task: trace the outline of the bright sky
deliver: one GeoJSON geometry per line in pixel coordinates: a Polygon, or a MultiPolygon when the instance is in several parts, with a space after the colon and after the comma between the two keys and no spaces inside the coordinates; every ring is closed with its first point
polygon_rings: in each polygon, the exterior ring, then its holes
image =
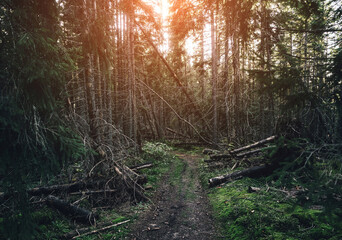
{"type": "MultiPolygon", "coordinates": [[[[161,14],[163,22],[163,34],[165,41],[163,45],[162,46],[161,45],[159,50],[164,53],[167,53],[169,45],[169,36],[167,27],[168,27],[167,19],[169,14],[169,1],[167,0],[144,0],[145,2],[154,6],[154,9],[157,14],[161,14]]],[[[184,46],[188,56],[190,57],[190,64],[192,64],[192,57],[195,53],[196,44],[196,40],[195,38],[190,36],[185,41],[185,46],[184,46]]],[[[211,51],[210,44],[210,32],[210,25],[206,23],[205,32],[205,56],[210,55],[211,51]]]]}
{"type": "Polygon", "coordinates": [[[162,15],[163,19],[165,20],[167,18],[169,6],[168,0],[142,0],[146,3],[154,7],[155,12],[162,15]]]}

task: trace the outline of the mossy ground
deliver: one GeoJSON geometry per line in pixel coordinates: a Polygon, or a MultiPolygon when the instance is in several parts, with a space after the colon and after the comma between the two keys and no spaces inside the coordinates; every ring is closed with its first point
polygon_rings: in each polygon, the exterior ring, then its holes
{"type": "MultiPolygon", "coordinates": [[[[60,239],[61,236],[72,231],[75,227],[71,221],[53,210],[46,207],[43,207],[33,213],[33,218],[38,225],[37,227],[36,240],[55,240],[60,239]]],[[[100,233],[96,235],[85,236],[77,239],[83,240],[96,239],[120,239],[127,235],[128,231],[127,226],[119,226],[100,233]]],[[[107,224],[113,224],[118,223],[124,221],[128,219],[134,219],[134,216],[123,216],[114,210],[100,212],[101,222],[105,222],[107,224]]],[[[90,227],[89,231],[96,229],[96,227],[90,227]]]]}
{"type": "MultiPolygon", "coordinates": [[[[261,239],[333,239],[337,240],[342,239],[342,214],[341,203],[339,200],[319,201],[313,195],[310,189],[302,196],[292,197],[287,196],[280,188],[278,184],[272,187],[273,182],[271,177],[264,177],[256,179],[245,178],[228,183],[209,190],[209,198],[214,210],[214,216],[221,229],[221,233],[224,239],[240,240],[261,239]],[[259,187],[261,191],[249,193],[248,186],[259,187]]],[[[207,179],[226,173],[230,170],[224,170],[208,171],[202,161],[201,175],[202,183],[207,186],[207,179]]],[[[316,189],[318,193],[323,193],[324,189],[316,189]]]]}

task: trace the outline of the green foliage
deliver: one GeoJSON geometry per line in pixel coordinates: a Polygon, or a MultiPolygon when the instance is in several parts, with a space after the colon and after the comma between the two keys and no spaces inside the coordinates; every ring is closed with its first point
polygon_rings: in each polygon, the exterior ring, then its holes
{"type": "Polygon", "coordinates": [[[169,151],[172,149],[170,147],[163,143],[157,142],[146,142],[142,148],[142,149],[144,152],[144,154],[145,158],[149,158],[156,161],[161,160],[170,156],[169,151]]]}
{"type": "Polygon", "coordinates": [[[144,169],[142,172],[143,174],[147,175],[148,181],[148,183],[152,185],[154,188],[158,184],[161,179],[165,174],[165,173],[169,171],[171,164],[171,162],[175,160],[175,158],[170,152],[171,148],[167,145],[163,143],[155,142],[146,142],[142,148],[144,152],[142,156],[145,161],[148,162],[153,162],[154,164],[153,168],[144,169]]]}
{"type": "Polygon", "coordinates": [[[328,79],[333,90],[332,93],[327,88],[327,92],[332,99],[330,100],[335,103],[337,115],[337,128],[336,126],[337,139],[340,140],[342,139],[342,86],[341,88],[342,80],[342,72],[341,68],[342,64],[342,40],[340,40],[340,46],[337,50],[337,52],[334,57],[333,63],[331,65],[330,70],[332,74],[328,79]]]}
{"type": "MultiPolygon", "coordinates": [[[[335,217],[329,218],[326,210],[316,210],[301,206],[294,200],[285,198],[279,193],[271,190],[267,191],[263,184],[262,180],[243,179],[239,181],[228,184],[210,191],[209,197],[214,209],[216,219],[221,225],[223,234],[230,239],[328,239],[338,239],[342,236],[341,227],[341,216],[337,217],[338,210],[335,211],[335,217]],[[250,186],[257,186],[263,189],[257,193],[248,193],[246,189],[250,186]]],[[[335,209],[339,205],[334,205],[335,209]]]]}
{"type": "MultiPolygon", "coordinates": [[[[274,165],[276,169],[272,175],[268,177],[269,181],[275,181],[274,183],[278,186],[287,186],[292,187],[298,185],[298,184],[312,190],[317,190],[319,186],[327,185],[331,185],[332,189],[338,191],[335,193],[342,191],[334,186],[339,179],[339,175],[341,172],[341,159],[338,145],[337,147],[326,145],[319,145],[310,143],[305,139],[297,138],[289,140],[281,136],[277,141],[276,147],[266,151],[266,158],[269,163],[274,165]],[[326,174],[328,170],[330,174],[326,174]]],[[[325,188],[324,191],[329,191],[325,188]]]]}
{"type": "Polygon", "coordinates": [[[38,225],[37,233],[36,234],[35,239],[40,240],[47,239],[56,240],[54,239],[59,239],[60,236],[71,231],[72,229],[70,224],[68,220],[54,211],[50,209],[46,208],[42,208],[41,210],[32,213],[33,217],[33,218],[38,225]]]}
{"type": "MultiPolygon", "coordinates": [[[[78,239],[85,240],[106,239],[106,240],[115,239],[123,239],[128,235],[129,231],[127,223],[126,225],[118,226],[114,227],[103,232],[99,232],[98,234],[96,234],[85,236],[78,239]]],[[[128,218],[123,216],[119,214],[114,210],[110,210],[112,211],[105,211],[101,212],[101,221],[110,224],[114,224],[122,222],[126,220],[128,220],[128,218]]],[[[94,230],[97,227],[93,227],[94,230]]]]}
{"type": "Polygon", "coordinates": [[[0,33],[1,44],[0,53],[1,57],[0,80],[1,93],[0,102],[0,175],[1,191],[9,196],[8,207],[4,214],[5,218],[4,237],[12,239],[32,239],[35,233],[34,229],[35,225],[28,202],[28,197],[25,190],[35,182],[47,179],[50,175],[58,172],[65,162],[75,157],[79,157],[84,154],[83,143],[61,119],[58,115],[66,96],[63,92],[65,81],[65,73],[73,68],[73,64],[69,57],[65,54],[60,44],[60,23],[58,17],[58,7],[56,2],[52,0],[46,1],[21,1],[12,0],[0,3],[0,16],[2,29],[0,33]]]}
{"type": "MultiPolygon", "coordinates": [[[[341,209],[339,200],[342,195],[342,190],[340,186],[341,167],[341,158],[336,147],[327,145],[319,146],[310,143],[305,139],[287,139],[281,136],[276,143],[276,147],[265,150],[267,162],[277,168],[271,176],[256,179],[244,178],[210,190],[209,197],[214,209],[216,219],[221,224],[222,234],[230,239],[340,239],[342,235],[342,220],[341,209]],[[250,193],[247,191],[250,186],[262,188],[259,192],[250,193]],[[297,195],[292,196],[285,193],[302,189],[297,195]]],[[[201,171],[202,183],[206,185],[209,178],[227,173],[220,170],[213,172],[208,172],[203,165],[201,171]]]]}
{"type": "MultiPolygon", "coordinates": [[[[38,224],[36,234],[34,239],[41,240],[47,240],[45,239],[54,240],[60,239],[63,235],[72,231],[75,227],[70,221],[63,216],[49,208],[43,207],[42,209],[34,211],[32,214],[32,219],[38,224]]],[[[84,240],[89,239],[123,239],[127,235],[129,231],[126,225],[114,227],[98,234],[96,234],[79,238],[84,240]]],[[[125,217],[118,213],[114,210],[106,210],[99,213],[101,217],[101,222],[98,222],[98,224],[106,223],[107,224],[114,224],[122,222],[129,219],[134,217],[125,217]]],[[[99,228],[95,226],[89,229],[89,231],[99,228]]]]}

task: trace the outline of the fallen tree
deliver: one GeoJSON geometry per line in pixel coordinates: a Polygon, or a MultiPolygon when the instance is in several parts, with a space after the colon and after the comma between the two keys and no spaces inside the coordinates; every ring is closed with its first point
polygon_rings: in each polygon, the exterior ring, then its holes
{"type": "Polygon", "coordinates": [[[78,182],[66,184],[37,187],[30,189],[27,191],[29,195],[36,196],[42,195],[46,194],[46,195],[54,193],[58,193],[65,192],[67,193],[74,192],[84,189],[93,185],[94,185],[94,182],[78,181],[78,182]]]}
{"type": "Polygon", "coordinates": [[[56,209],[62,213],[68,216],[70,216],[77,221],[80,222],[88,224],[92,224],[98,219],[98,215],[88,210],[79,207],[67,202],[52,195],[49,195],[46,200],[47,205],[52,208],[56,209]]]}
{"type": "Polygon", "coordinates": [[[260,166],[255,166],[244,170],[238,171],[228,174],[219,176],[209,179],[209,187],[213,187],[223,183],[235,180],[244,177],[257,177],[261,176],[266,175],[272,172],[275,169],[270,165],[264,165],[260,166]]]}
{"type": "MultiPolygon", "coordinates": [[[[64,184],[47,186],[43,186],[32,188],[27,190],[27,194],[31,196],[35,196],[46,195],[64,193],[70,193],[79,191],[87,188],[91,188],[95,186],[101,186],[106,182],[104,181],[90,181],[81,180],[83,181],[79,181],[72,183],[64,184]]],[[[15,195],[15,191],[10,194],[0,194],[0,203],[4,201],[12,196],[12,198],[14,193],[15,195]]]]}

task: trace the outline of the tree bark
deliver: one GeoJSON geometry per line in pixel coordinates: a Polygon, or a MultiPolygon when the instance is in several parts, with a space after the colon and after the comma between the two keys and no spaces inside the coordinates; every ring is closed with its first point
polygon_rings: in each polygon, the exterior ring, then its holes
{"type": "Polygon", "coordinates": [[[268,165],[263,165],[261,166],[257,166],[246,169],[241,171],[233,172],[233,173],[220,176],[209,179],[209,187],[214,187],[222,183],[224,183],[235,180],[239,178],[246,177],[257,177],[268,174],[269,173],[272,171],[272,167],[268,165]]]}
{"type": "Polygon", "coordinates": [[[70,216],[77,221],[88,224],[93,224],[98,217],[99,216],[95,214],[90,211],[87,210],[76,206],[58,198],[50,194],[47,198],[47,205],[58,210],[62,213],[66,215],[70,216]]]}
{"type": "Polygon", "coordinates": [[[217,76],[218,72],[217,65],[217,56],[216,47],[215,26],[214,11],[212,8],[211,13],[211,42],[212,62],[212,95],[213,115],[213,121],[212,125],[213,127],[212,136],[212,140],[215,146],[218,144],[218,125],[217,117],[218,119],[217,112],[217,76]]]}

